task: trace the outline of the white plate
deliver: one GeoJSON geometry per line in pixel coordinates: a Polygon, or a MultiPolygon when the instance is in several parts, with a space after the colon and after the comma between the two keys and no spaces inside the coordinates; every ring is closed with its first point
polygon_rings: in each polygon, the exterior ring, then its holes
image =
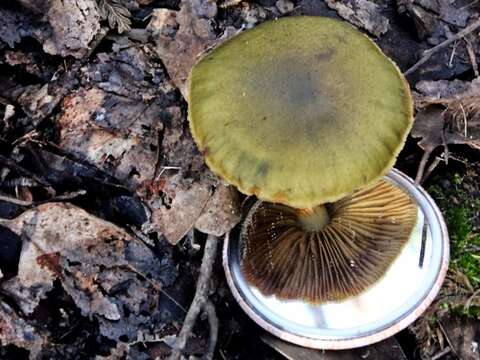
{"type": "Polygon", "coordinates": [[[437,294],[444,279],[448,267],[449,245],[447,229],[440,211],[429,195],[420,187],[415,187],[412,180],[399,171],[394,169],[384,178],[406,192],[418,203],[418,222],[408,242],[383,278],[362,294],[338,303],[311,304],[303,301],[289,300],[280,300],[272,296],[264,296],[246,281],[240,269],[241,240],[239,235],[241,224],[235,228],[225,240],[223,255],[223,262],[227,280],[235,298],[246,313],[258,324],[271,333],[287,341],[308,347],[323,349],[343,349],[364,346],[385,339],[406,327],[422,314],[437,294]]]}

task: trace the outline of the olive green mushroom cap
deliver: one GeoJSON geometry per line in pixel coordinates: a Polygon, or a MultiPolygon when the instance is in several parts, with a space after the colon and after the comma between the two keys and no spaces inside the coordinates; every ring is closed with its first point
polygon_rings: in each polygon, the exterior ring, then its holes
{"type": "Polygon", "coordinates": [[[265,23],[242,33],[223,43],[199,61],[192,70],[189,81],[189,118],[192,134],[208,165],[214,172],[246,194],[254,194],[263,200],[303,208],[337,200],[357,189],[373,184],[391,168],[405,140],[413,122],[413,105],[408,85],[398,69],[369,38],[347,23],[323,17],[291,17],[265,23]]]}

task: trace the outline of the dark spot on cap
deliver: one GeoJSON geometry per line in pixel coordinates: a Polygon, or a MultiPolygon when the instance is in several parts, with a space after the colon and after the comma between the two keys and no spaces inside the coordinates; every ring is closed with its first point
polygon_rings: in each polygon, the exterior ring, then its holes
{"type": "Polygon", "coordinates": [[[270,166],[269,164],[265,162],[261,162],[258,166],[257,169],[258,175],[260,178],[264,178],[267,174],[269,170],[270,166]]]}
{"type": "Polygon", "coordinates": [[[330,61],[333,55],[336,51],[334,48],[328,47],[326,50],[315,55],[315,59],[320,62],[323,62],[330,61]]]}

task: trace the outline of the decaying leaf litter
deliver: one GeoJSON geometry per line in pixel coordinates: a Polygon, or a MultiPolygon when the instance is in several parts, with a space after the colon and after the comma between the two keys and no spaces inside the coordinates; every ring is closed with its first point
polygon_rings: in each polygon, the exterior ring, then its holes
{"type": "MultiPolygon", "coordinates": [[[[13,0],[0,4],[0,191],[0,260],[0,353],[2,358],[167,358],[172,353],[210,357],[215,346],[213,358],[249,358],[262,352],[264,358],[282,358],[261,340],[260,331],[245,318],[227,290],[218,256],[209,277],[199,273],[202,254],[207,233],[221,246],[221,236],[238,223],[243,197],[209,172],[195,147],[187,125],[186,82],[190,68],[200,56],[225,39],[269,19],[294,15],[318,15],[342,18],[366,32],[406,72],[415,96],[417,116],[410,143],[398,159],[398,166],[427,187],[441,185],[432,195],[447,198],[458,196],[444,186],[453,171],[465,172],[463,196],[457,202],[471,210],[466,218],[470,228],[461,248],[478,257],[479,210],[469,198],[477,196],[474,184],[480,182],[478,164],[480,100],[477,59],[480,55],[480,4],[474,1],[422,0],[373,1],[365,0],[235,1],[81,0],[71,1],[13,0]],[[194,297],[195,281],[198,277],[202,290],[194,297]]],[[[478,358],[478,322],[465,326],[463,344],[459,340],[458,319],[478,318],[478,283],[460,254],[435,306],[411,328],[420,341],[416,344],[402,336],[387,346],[398,358],[441,357],[478,358]]],[[[360,355],[380,360],[382,356],[377,344],[360,355]]],[[[355,357],[351,351],[331,354],[332,358],[355,357]]],[[[293,349],[290,358],[302,358],[302,351],[293,349]]],[[[265,341],[281,353],[283,346],[265,341]]]]}

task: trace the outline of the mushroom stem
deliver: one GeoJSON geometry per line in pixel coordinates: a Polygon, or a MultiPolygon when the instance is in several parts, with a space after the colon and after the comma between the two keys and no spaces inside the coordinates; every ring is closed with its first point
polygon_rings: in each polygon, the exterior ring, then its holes
{"type": "Polygon", "coordinates": [[[296,210],[300,221],[304,230],[307,231],[312,231],[312,232],[321,230],[330,223],[330,216],[328,212],[327,207],[323,204],[310,208],[304,208],[296,210]]]}

